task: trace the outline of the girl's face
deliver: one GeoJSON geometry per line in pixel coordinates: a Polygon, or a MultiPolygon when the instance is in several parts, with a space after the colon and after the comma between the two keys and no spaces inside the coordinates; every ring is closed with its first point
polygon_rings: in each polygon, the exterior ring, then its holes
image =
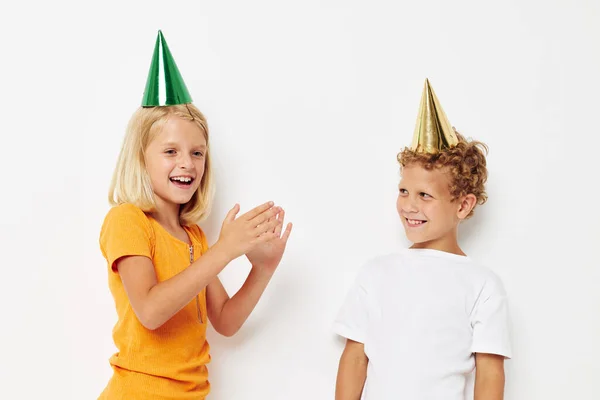
{"type": "Polygon", "coordinates": [[[165,206],[182,205],[190,201],[192,197],[199,187],[204,173],[207,144],[203,133],[196,123],[173,116],[168,119],[161,132],[148,144],[145,153],[145,162],[158,208],[165,206]]]}

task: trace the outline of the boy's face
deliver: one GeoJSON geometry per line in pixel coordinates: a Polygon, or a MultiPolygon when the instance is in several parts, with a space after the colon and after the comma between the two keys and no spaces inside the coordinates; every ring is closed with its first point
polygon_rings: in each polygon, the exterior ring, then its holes
{"type": "Polygon", "coordinates": [[[200,129],[194,122],[185,120],[172,116],[165,124],[162,131],[148,144],[145,153],[145,162],[155,196],[158,203],[173,205],[181,205],[190,201],[193,195],[199,188],[204,172],[207,144],[203,134],[200,129]]]}
{"type": "Polygon", "coordinates": [[[456,242],[457,227],[464,214],[461,203],[458,199],[453,202],[449,188],[451,181],[446,169],[438,169],[428,170],[417,164],[404,166],[402,173],[402,177],[399,187],[399,193],[397,201],[397,209],[408,239],[420,247],[439,248],[441,243],[451,244],[456,242]]]}

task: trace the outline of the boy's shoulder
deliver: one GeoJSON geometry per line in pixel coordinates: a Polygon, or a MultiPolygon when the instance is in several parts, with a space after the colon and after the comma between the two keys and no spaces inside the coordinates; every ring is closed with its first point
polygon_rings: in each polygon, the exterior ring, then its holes
{"type": "Polygon", "coordinates": [[[393,252],[391,253],[387,253],[374,256],[366,260],[359,269],[358,274],[359,278],[365,278],[375,276],[383,277],[393,270],[406,266],[408,261],[403,253],[404,252],[393,252]]]}
{"type": "Polygon", "coordinates": [[[405,257],[406,258],[402,251],[397,251],[395,252],[381,254],[374,256],[370,258],[364,263],[363,268],[368,269],[383,269],[390,266],[396,266],[405,262],[406,262],[405,257]]]}
{"type": "Polygon", "coordinates": [[[395,274],[404,270],[411,270],[415,267],[422,271],[424,266],[437,266],[443,270],[448,267],[463,276],[481,284],[489,284],[496,287],[503,287],[503,284],[499,276],[491,269],[480,262],[469,257],[465,257],[437,251],[423,251],[412,249],[403,249],[395,252],[374,256],[366,261],[359,270],[359,276],[363,278],[369,278],[376,277],[384,279],[391,274],[395,274]]]}
{"type": "Polygon", "coordinates": [[[472,259],[438,251],[431,251],[419,249],[409,249],[405,248],[392,252],[378,255],[370,258],[364,263],[363,268],[373,270],[379,270],[389,268],[400,268],[413,266],[419,264],[431,262],[432,263],[440,262],[447,263],[455,263],[469,265],[477,265],[472,259]]]}

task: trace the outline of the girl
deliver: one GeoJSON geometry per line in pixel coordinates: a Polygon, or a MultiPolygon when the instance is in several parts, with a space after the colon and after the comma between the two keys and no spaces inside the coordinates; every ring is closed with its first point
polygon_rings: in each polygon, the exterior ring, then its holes
{"type": "MultiPolygon", "coordinates": [[[[129,124],[110,188],[109,200],[114,207],[108,213],[101,229],[100,246],[108,265],[110,287],[119,319],[113,330],[113,339],[119,351],[109,359],[114,373],[99,399],[204,399],[210,390],[206,365],[210,361],[209,348],[205,335],[208,320],[219,334],[230,336],[238,331],[257,303],[280,261],[291,231],[290,223],[282,234],[284,211],[269,201],[238,217],[239,208],[237,204],[226,214],[217,243],[209,249],[204,234],[196,223],[207,215],[210,206],[212,184],[208,127],[205,118],[196,107],[189,103],[153,106],[145,95],[144,106],[135,112],[129,124]],[[242,287],[231,299],[217,276],[231,260],[245,254],[253,267],[242,287]]],[[[165,67],[177,68],[171,58],[163,55],[165,67]]],[[[159,31],[160,46],[169,51],[159,31]]]]}

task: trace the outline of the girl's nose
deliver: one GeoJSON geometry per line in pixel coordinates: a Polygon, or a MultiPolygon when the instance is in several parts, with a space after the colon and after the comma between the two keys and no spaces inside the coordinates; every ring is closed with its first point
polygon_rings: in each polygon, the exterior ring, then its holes
{"type": "Polygon", "coordinates": [[[190,156],[188,155],[183,155],[179,158],[178,163],[178,165],[180,168],[188,170],[193,168],[194,165],[190,156]]]}

